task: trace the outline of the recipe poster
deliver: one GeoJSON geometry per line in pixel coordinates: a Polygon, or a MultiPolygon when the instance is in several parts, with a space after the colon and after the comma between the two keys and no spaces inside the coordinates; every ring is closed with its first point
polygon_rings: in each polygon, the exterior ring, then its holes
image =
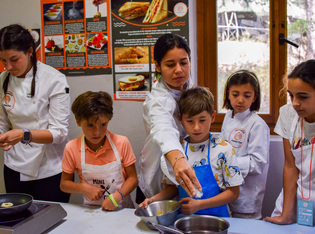
{"type": "Polygon", "coordinates": [[[112,74],[111,63],[111,57],[109,17],[109,2],[105,2],[98,5],[92,4],[97,0],[81,0],[77,1],[61,0],[41,0],[42,20],[42,45],[43,62],[57,69],[68,76],[77,76],[103,74],[112,74]]]}
{"type": "Polygon", "coordinates": [[[169,33],[178,34],[189,40],[189,17],[188,0],[144,0],[138,1],[112,0],[111,4],[112,41],[113,63],[114,95],[114,100],[144,100],[150,91],[153,83],[156,79],[155,74],[155,68],[153,54],[154,45],[158,38],[164,34],[169,33]]]}

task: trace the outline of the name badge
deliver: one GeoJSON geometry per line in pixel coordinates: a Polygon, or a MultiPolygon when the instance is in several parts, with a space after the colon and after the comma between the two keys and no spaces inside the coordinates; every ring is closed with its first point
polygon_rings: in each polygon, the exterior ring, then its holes
{"type": "Polygon", "coordinates": [[[313,202],[311,201],[302,200],[298,200],[297,213],[297,223],[301,225],[313,226],[313,214],[314,216],[313,209],[313,202]]]}

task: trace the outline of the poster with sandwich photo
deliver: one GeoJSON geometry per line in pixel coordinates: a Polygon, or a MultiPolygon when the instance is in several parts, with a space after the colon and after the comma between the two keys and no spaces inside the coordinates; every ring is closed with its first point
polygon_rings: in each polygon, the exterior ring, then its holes
{"type": "Polygon", "coordinates": [[[114,100],[145,100],[146,95],[150,92],[152,85],[156,79],[155,75],[155,68],[153,54],[153,47],[157,39],[164,34],[169,33],[176,33],[189,40],[189,0],[141,0],[137,1],[131,0],[111,0],[112,32],[112,49],[113,73],[115,78],[114,85],[114,100]],[[137,74],[146,74],[144,80],[139,78],[137,74]]]}

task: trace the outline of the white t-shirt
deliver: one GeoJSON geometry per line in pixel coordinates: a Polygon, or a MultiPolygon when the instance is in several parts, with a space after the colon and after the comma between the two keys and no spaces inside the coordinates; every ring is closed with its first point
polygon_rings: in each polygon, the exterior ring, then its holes
{"type": "MultiPolygon", "coordinates": [[[[235,151],[231,145],[222,139],[216,138],[213,135],[210,144],[210,163],[213,174],[221,190],[225,190],[227,186],[228,187],[232,187],[241,185],[244,181],[240,171],[238,165],[237,159],[235,155],[235,151]]],[[[199,143],[189,143],[187,151],[188,162],[193,166],[199,166],[208,164],[208,148],[209,140],[199,143]]],[[[184,140],[182,145],[185,150],[187,143],[188,142],[184,140]]]]}

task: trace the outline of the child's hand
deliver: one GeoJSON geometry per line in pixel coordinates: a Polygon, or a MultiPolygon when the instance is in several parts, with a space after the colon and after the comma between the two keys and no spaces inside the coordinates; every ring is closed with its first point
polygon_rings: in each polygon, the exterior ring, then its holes
{"type": "Polygon", "coordinates": [[[106,197],[103,202],[102,204],[102,208],[105,210],[110,211],[114,210],[116,208],[114,204],[112,202],[109,197],[106,197]]]}
{"type": "Polygon", "coordinates": [[[104,189],[101,189],[99,186],[90,184],[83,181],[82,186],[83,193],[89,200],[94,201],[101,199],[103,195],[104,189]]]}
{"type": "Polygon", "coordinates": [[[196,200],[192,198],[188,197],[187,197],[180,200],[179,203],[182,204],[181,207],[181,212],[185,215],[191,215],[200,210],[200,200],[196,200]]]}
{"type": "Polygon", "coordinates": [[[266,217],[262,220],[269,222],[277,224],[286,225],[294,223],[294,219],[293,217],[287,218],[286,218],[282,216],[277,216],[273,217],[266,217]]]}
{"type": "Polygon", "coordinates": [[[149,204],[155,201],[151,198],[149,198],[145,199],[141,204],[140,202],[139,207],[143,207],[142,206],[146,209],[147,209],[149,204]]]}
{"type": "MultiPolygon", "coordinates": [[[[116,207],[115,206],[108,196],[104,199],[104,200],[102,204],[102,208],[105,210],[110,211],[115,210],[116,207]]],[[[111,194],[117,203],[119,203],[121,200],[121,195],[117,192],[111,194]]]]}

